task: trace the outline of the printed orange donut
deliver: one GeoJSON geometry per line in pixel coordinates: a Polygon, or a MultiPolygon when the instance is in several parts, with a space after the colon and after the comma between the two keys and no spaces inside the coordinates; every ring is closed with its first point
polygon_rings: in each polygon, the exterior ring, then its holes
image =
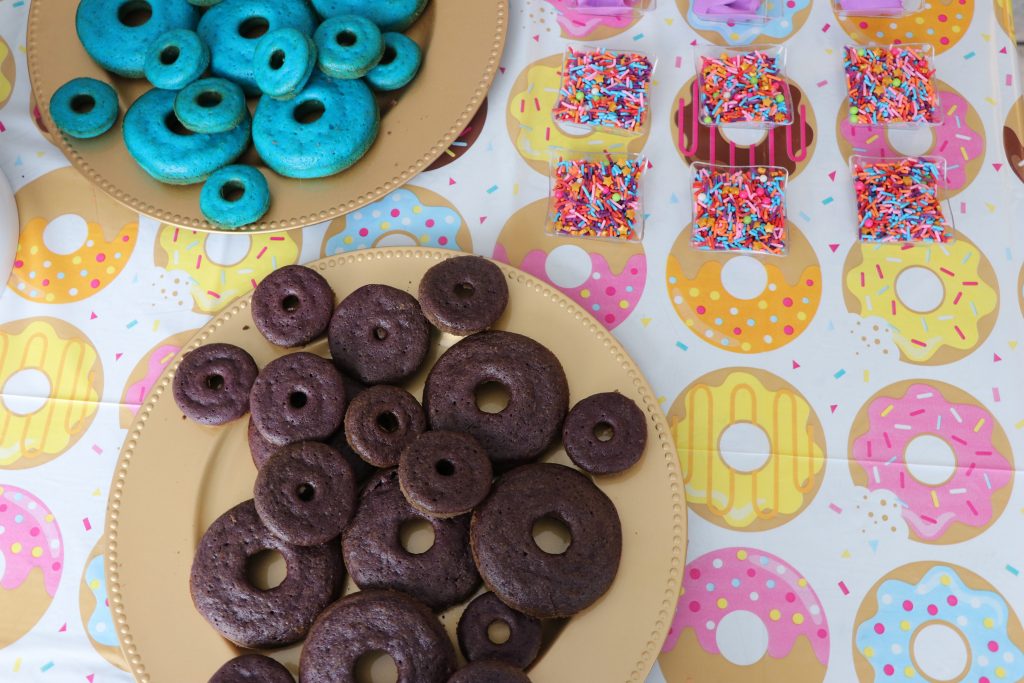
{"type": "Polygon", "coordinates": [[[171,336],[156,345],[140,358],[126,380],[121,396],[119,414],[121,428],[127,428],[143,404],[151,389],[179,351],[198,330],[187,330],[171,336]]]}
{"type": "Polygon", "coordinates": [[[1016,41],[1013,14],[1013,4],[1012,0],[994,0],[994,7],[995,17],[999,25],[1005,32],[1011,43],[1016,41]]]}
{"type": "Polygon", "coordinates": [[[481,134],[487,119],[488,107],[488,101],[485,97],[476,113],[457,138],[449,146],[425,171],[432,171],[442,168],[455,161],[468,153],[481,134]]]}
{"type": "Polygon", "coordinates": [[[1023,184],[1024,182],[1024,95],[1014,103],[1008,114],[1003,129],[1003,146],[1009,168],[1023,184]]]}
{"type": "Polygon", "coordinates": [[[691,510],[714,524],[728,529],[751,532],[774,528],[789,522],[803,511],[814,498],[824,477],[827,458],[824,430],[811,405],[793,386],[766,371],[746,368],[727,368],[712,372],[697,379],[679,394],[667,414],[681,463],[686,495],[691,510]]]}
{"type": "MultiPolygon", "coordinates": [[[[612,15],[601,15],[587,14],[577,10],[575,0],[544,0],[535,7],[537,11],[536,21],[542,24],[547,24],[549,13],[553,15],[563,38],[573,39],[602,40],[616,36],[633,27],[642,16],[641,11],[633,10],[625,13],[612,15]]],[[[532,13],[529,18],[535,19],[532,13]]]]}
{"type": "Polygon", "coordinates": [[[97,652],[112,665],[124,671],[130,671],[120,647],[108,600],[105,573],[105,559],[103,553],[104,540],[100,539],[86,560],[79,589],[79,607],[83,626],[90,643],[97,652]]]}
{"type": "Polygon", "coordinates": [[[47,174],[23,187],[15,195],[21,223],[18,249],[8,287],[24,298],[34,302],[60,304],[81,301],[101,291],[118,277],[126,265],[138,241],[138,216],[96,188],[72,167],[65,167],[47,174]]]}
{"type": "Polygon", "coordinates": [[[902,17],[837,17],[838,23],[856,43],[922,43],[932,45],[937,55],[951,48],[964,37],[973,17],[975,0],[924,0],[921,11],[902,17]]]}
{"type": "Polygon", "coordinates": [[[521,269],[554,286],[579,304],[608,329],[613,329],[633,313],[643,293],[647,272],[646,258],[642,244],[638,240],[622,243],[549,235],[544,228],[548,200],[540,200],[526,206],[511,217],[501,231],[494,249],[493,258],[521,269]]]}
{"type": "Polygon", "coordinates": [[[798,175],[807,165],[813,155],[817,140],[815,116],[809,100],[801,88],[792,79],[786,79],[790,88],[795,115],[793,125],[775,127],[769,131],[725,129],[705,126],[700,122],[697,83],[694,77],[682,87],[676,96],[671,114],[671,130],[678,152],[686,163],[701,162],[731,165],[770,165],[786,168],[792,178],[798,175]]]}
{"type": "Polygon", "coordinates": [[[16,67],[14,55],[9,46],[1,37],[0,40],[0,110],[4,107],[12,95],[16,78],[16,67]]]}
{"type": "Polygon", "coordinates": [[[50,318],[35,318],[11,322],[0,326],[0,469],[18,469],[37,466],[60,456],[83,435],[95,416],[102,394],[102,368],[98,354],[87,337],[68,323],[50,318]]]}
{"type": "Polygon", "coordinates": [[[721,45],[742,45],[784,42],[801,29],[809,17],[811,8],[811,0],[768,0],[767,5],[770,19],[763,23],[736,24],[732,22],[710,21],[693,14],[691,0],[676,0],[677,8],[688,24],[705,40],[712,44],[721,45]],[[781,11],[775,8],[776,3],[782,3],[781,11]]]}
{"type": "Polygon", "coordinates": [[[510,138],[519,153],[531,168],[546,176],[549,172],[550,148],[608,150],[623,152],[640,152],[646,142],[650,127],[643,134],[629,137],[600,131],[577,135],[568,134],[556,126],[552,118],[552,111],[560,85],[561,53],[537,61],[529,65],[521,72],[512,85],[506,110],[507,127],[510,138]]]}
{"type": "Polygon", "coordinates": [[[691,331],[705,342],[722,349],[738,353],[762,353],[782,347],[800,336],[814,319],[822,297],[822,274],[816,254],[802,233],[792,223],[786,222],[789,233],[789,253],[783,257],[763,256],[722,252],[701,252],[699,258],[690,246],[692,223],[684,229],[670,250],[666,270],[668,294],[674,310],[691,331]]]}

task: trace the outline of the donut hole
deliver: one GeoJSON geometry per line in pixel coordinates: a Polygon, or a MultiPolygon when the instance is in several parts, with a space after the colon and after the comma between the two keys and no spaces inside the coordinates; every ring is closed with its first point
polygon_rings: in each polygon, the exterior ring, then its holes
{"type": "Polygon", "coordinates": [[[268,549],[264,549],[247,558],[245,568],[245,575],[248,582],[257,589],[263,591],[269,591],[281,585],[287,577],[287,567],[284,558],[279,551],[268,549]]]}
{"type": "Polygon", "coordinates": [[[908,472],[912,478],[927,486],[938,487],[948,482],[957,471],[957,460],[955,452],[949,443],[943,438],[930,434],[920,434],[907,443],[904,453],[904,458],[908,472]]]}
{"type": "MultiPolygon", "coordinates": [[[[45,373],[35,368],[22,368],[11,374],[2,386],[0,403],[9,411],[17,415],[29,415],[42,409],[46,404],[53,390],[53,385],[45,373]]],[[[0,570],[4,567],[0,559],[0,570]]]]}
{"type": "Polygon", "coordinates": [[[920,266],[912,266],[902,270],[897,274],[895,284],[896,294],[900,302],[911,311],[917,313],[929,313],[939,308],[945,299],[946,293],[944,284],[938,275],[928,268],[920,266]]]}
{"type": "Polygon", "coordinates": [[[298,499],[303,502],[312,502],[316,496],[316,490],[313,484],[309,483],[301,483],[296,489],[295,494],[298,499]]]}
{"type": "Polygon", "coordinates": [[[392,63],[397,57],[397,53],[395,49],[389,45],[385,47],[385,50],[380,62],[380,65],[387,65],[392,63]]]}
{"type": "Polygon", "coordinates": [[[357,40],[357,36],[351,31],[346,30],[338,33],[335,38],[338,45],[344,47],[350,47],[356,44],[357,40]]]}
{"type": "Polygon", "coordinates": [[[237,181],[228,181],[221,186],[220,191],[221,198],[228,202],[237,202],[245,195],[245,188],[243,184],[237,181]]]}
{"type": "Polygon", "coordinates": [[[605,443],[610,441],[614,438],[615,432],[614,427],[609,423],[605,421],[601,421],[596,424],[593,429],[593,436],[599,441],[605,443]]]}
{"type": "Polygon", "coordinates": [[[474,393],[476,405],[481,412],[491,414],[499,414],[507,408],[510,400],[510,394],[508,388],[499,382],[495,381],[486,381],[479,384],[476,388],[474,393]]]}
{"type": "Polygon", "coordinates": [[[425,553],[435,544],[435,534],[433,526],[427,519],[417,518],[403,522],[399,528],[399,540],[403,549],[410,554],[417,555],[425,553]]]}
{"type": "Polygon", "coordinates": [[[374,650],[361,655],[357,660],[354,667],[354,683],[398,683],[398,671],[396,662],[388,652],[374,650]]]}
{"type": "Polygon", "coordinates": [[[759,616],[747,610],[736,610],[724,615],[716,627],[715,642],[724,659],[732,664],[739,666],[750,666],[762,660],[767,652],[769,640],[768,628],[759,616]]]}
{"type": "Polygon", "coordinates": [[[767,433],[758,425],[748,422],[737,422],[727,426],[722,432],[719,438],[718,448],[720,456],[725,465],[737,472],[746,474],[758,471],[766,465],[771,458],[772,450],[772,443],[767,433]]]}
{"type": "Polygon", "coordinates": [[[130,0],[121,5],[118,9],[118,19],[123,26],[132,27],[138,27],[143,25],[151,19],[152,15],[152,8],[149,2],[145,0],[130,0]]]}
{"type": "Polygon", "coordinates": [[[455,474],[455,466],[453,462],[447,459],[441,459],[435,463],[435,469],[438,474],[445,477],[449,477],[455,474]]]}
{"type": "Polygon", "coordinates": [[[318,100],[307,100],[297,105],[293,111],[293,117],[295,121],[301,124],[309,124],[319,120],[325,111],[325,105],[318,100]]]}
{"type": "Polygon", "coordinates": [[[224,387],[225,383],[223,376],[217,374],[213,374],[206,377],[205,382],[206,387],[212,390],[217,391],[221,390],[224,387]]]}
{"type": "Polygon", "coordinates": [[[172,110],[165,117],[164,122],[167,129],[173,134],[181,136],[188,136],[193,135],[193,132],[189,130],[182,124],[172,110]]]}
{"type": "Polygon", "coordinates": [[[220,92],[212,90],[207,90],[198,94],[195,99],[195,103],[202,108],[212,108],[221,104],[223,98],[220,92]]]}
{"type": "Polygon", "coordinates": [[[300,409],[306,406],[308,402],[308,397],[306,393],[301,391],[294,391],[289,394],[288,401],[290,407],[294,409],[300,409]]]}
{"type": "Polygon", "coordinates": [[[289,312],[294,312],[300,308],[300,299],[295,295],[287,295],[282,301],[281,306],[284,311],[289,312]]]}
{"type": "Polygon", "coordinates": [[[379,429],[386,433],[390,434],[396,432],[400,426],[397,416],[393,412],[387,411],[380,414],[376,417],[376,423],[379,429]]]}
{"type": "Polygon", "coordinates": [[[945,623],[933,621],[924,624],[915,631],[910,640],[910,654],[915,667],[930,681],[947,681],[962,680],[972,659],[970,648],[963,635],[955,628],[945,623]]]}
{"type": "Polygon", "coordinates": [[[511,636],[511,627],[506,621],[499,619],[495,619],[487,626],[487,637],[492,644],[499,645],[507,643],[511,636]]]}
{"type": "Polygon", "coordinates": [[[565,553],[571,545],[572,541],[571,533],[567,525],[560,519],[551,515],[545,515],[535,521],[532,527],[532,534],[534,542],[540,550],[549,555],[560,555],[565,553]]]}
{"type": "Polygon", "coordinates": [[[78,114],[86,114],[93,110],[95,106],[95,100],[93,96],[88,94],[80,94],[75,96],[71,99],[70,106],[71,110],[78,114]]]}
{"type": "Polygon", "coordinates": [[[159,56],[159,61],[164,65],[172,65],[177,61],[180,55],[180,51],[179,47],[173,45],[167,47],[162,50],[159,56]]]}
{"type": "Polygon", "coordinates": [[[285,59],[285,51],[278,49],[271,53],[268,64],[272,70],[278,70],[284,65],[285,59]]]}
{"type": "Polygon", "coordinates": [[[373,334],[374,338],[380,341],[387,339],[388,335],[388,331],[384,328],[379,326],[374,329],[373,334]]]}
{"type": "Polygon", "coordinates": [[[263,17],[256,16],[245,19],[238,27],[238,32],[241,37],[248,39],[253,39],[258,38],[266,34],[269,29],[269,23],[267,19],[263,17]]]}
{"type": "Polygon", "coordinates": [[[473,296],[475,290],[472,284],[468,283],[457,283],[453,290],[456,297],[462,299],[467,299],[473,296]]]}

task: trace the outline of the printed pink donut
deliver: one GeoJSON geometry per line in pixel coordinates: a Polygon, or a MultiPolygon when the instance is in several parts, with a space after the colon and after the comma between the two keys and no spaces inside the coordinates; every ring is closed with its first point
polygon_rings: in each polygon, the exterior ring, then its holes
{"type": "Polygon", "coordinates": [[[197,330],[186,330],[163,340],[141,358],[130,373],[121,396],[120,423],[123,428],[127,428],[143,404],[150,391],[178,352],[197,330]]]}
{"type": "Polygon", "coordinates": [[[1009,441],[992,414],[975,399],[958,388],[938,382],[909,381],[890,385],[873,396],[857,414],[849,439],[850,467],[855,484],[873,490],[888,490],[901,502],[902,515],[914,539],[922,542],[943,544],[959,542],[975,537],[994,522],[1005,508],[1011,492],[1014,467],[1009,441]]]}

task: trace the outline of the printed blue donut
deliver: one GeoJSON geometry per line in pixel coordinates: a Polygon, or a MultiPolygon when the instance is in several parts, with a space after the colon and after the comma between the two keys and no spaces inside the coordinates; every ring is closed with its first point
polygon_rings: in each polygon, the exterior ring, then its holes
{"type": "Polygon", "coordinates": [[[217,170],[207,179],[202,188],[200,196],[200,207],[205,217],[212,223],[223,228],[238,228],[258,221],[266,212],[270,203],[269,187],[265,178],[256,168],[243,165],[231,165],[217,170]]]}
{"type": "Polygon", "coordinates": [[[185,0],[90,0],[81,0],[76,15],[76,30],[83,46],[94,61],[107,70],[129,78],[142,78],[147,49],[153,41],[168,31],[179,28],[194,29],[199,18],[199,10],[185,0]]]}
{"type": "Polygon", "coordinates": [[[385,50],[381,32],[373,22],[364,17],[356,15],[345,15],[328,18],[319,26],[314,35],[317,51],[317,58],[320,69],[330,77],[342,79],[354,79],[363,77],[380,62],[385,50]]]}
{"type": "Polygon", "coordinates": [[[426,8],[427,0],[311,0],[316,11],[323,17],[329,17],[346,14],[356,14],[364,16],[379,26],[382,31],[403,31],[413,24],[426,8]]]}
{"type": "Polygon", "coordinates": [[[294,99],[287,101],[261,98],[253,118],[253,141],[259,155],[270,168],[282,175],[295,178],[319,178],[337,173],[356,163],[370,148],[379,131],[379,113],[375,99],[368,86],[361,80],[335,80],[315,71],[308,84],[294,99]]]}
{"type": "Polygon", "coordinates": [[[239,125],[249,115],[244,94],[240,86],[226,79],[218,78],[206,78],[192,83],[176,94],[174,102],[174,113],[185,128],[197,133],[217,133],[229,131],[239,125]]]}
{"type": "Polygon", "coordinates": [[[51,115],[58,128],[71,137],[83,139],[96,137],[108,131],[116,120],[118,112],[118,101],[116,93],[109,84],[90,78],[76,78],[61,86],[50,99],[49,107],[51,115]]]}
{"type": "Polygon", "coordinates": [[[237,126],[229,131],[213,134],[201,134],[188,132],[175,117],[173,108],[176,93],[168,90],[152,89],[138,98],[128,110],[124,118],[123,133],[127,149],[139,165],[156,180],[171,184],[191,184],[201,182],[217,169],[231,163],[245,151],[249,143],[250,123],[247,117],[237,126]]]}
{"type": "Polygon", "coordinates": [[[254,59],[254,77],[260,89],[264,94],[277,99],[291,99],[305,86],[316,64],[316,47],[310,37],[294,29],[286,28],[269,33],[260,40],[257,46],[254,59]]]}
{"type": "Polygon", "coordinates": [[[260,93],[254,74],[254,56],[260,38],[267,33],[284,28],[293,28],[305,34],[312,34],[315,27],[315,17],[304,0],[223,0],[206,11],[199,23],[198,33],[211,48],[211,70],[214,75],[227,78],[241,85],[246,95],[256,95],[260,93]]]}
{"type": "Polygon", "coordinates": [[[163,34],[150,45],[145,58],[144,67],[145,76],[154,87],[170,90],[179,90],[201,77],[209,65],[210,55],[208,47],[194,31],[186,29],[174,29],[163,34]]]}
{"type": "Polygon", "coordinates": [[[367,83],[374,89],[380,91],[388,91],[400,89],[412,81],[418,72],[422,61],[422,52],[417,43],[401,33],[388,32],[384,34],[385,52],[380,63],[365,76],[367,83]]]}

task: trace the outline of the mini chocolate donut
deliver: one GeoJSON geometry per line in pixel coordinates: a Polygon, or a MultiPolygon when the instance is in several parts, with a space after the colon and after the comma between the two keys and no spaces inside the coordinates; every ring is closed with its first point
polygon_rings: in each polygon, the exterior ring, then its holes
{"type": "Polygon", "coordinates": [[[252,299],[252,314],[255,325],[267,340],[280,346],[293,347],[305,345],[317,338],[327,330],[334,308],[334,291],[321,273],[305,266],[293,265],[284,267],[272,273],[256,286],[252,299]]]}
{"type": "Polygon", "coordinates": [[[425,605],[402,593],[386,590],[366,590],[346,596],[327,609],[316,621],[303,647],[300,660],[300,682],[305,683],[356,683],[355,666],[363,655],[372,652],[384,652],[391,656],[397,668],[397,683],[445,683],[456,666],[455,652],[443,626],[425,605]]]}
{"type": "Polygon", "coordinates": [[[402,452],[398,470],[401,489],[407,501],[416,509],[433,517],[446,518],[468,513],[485,499],[491,487],[493,472],[487,453],[473,436],[456,432],[437,431],[423,433],[402,452]]]}
{"type": "Polygon", "coordinates": [[[328,360],[308,352],[298,352],[279,357],[265,366],[252,386],[250,401],[253,421],[262,436],[269,444],[284,445],[301,440],[326,440],[342,424],[347,400],[342,377],[328,360]]]}
{"type": "Polygon", "coordinates": [[[360,287],[343,300],[334,312],[328,331],[329,348],[335,363],[339,368],[365,384],[399,383],[415,374],[422,364],[428,351],[430,336],[430,325],[423,316],[418,303],[410,294],[386,285],[373,284],[360,287]]]}
{"type": "Polygon", "coordinates": [[[488,329],[500,318],[508,303],[508,287],[504,274],[498,266],[485,258],[478,256],[460,256],[445,260],[430,268],[420,281],[418,296],[423,313],[432,324],[443,332],[464,336],[488,329]]]}
{"type": "Polygon", "coordinates": [[[617,474],[637,463],[646,448],[647,425],[644,413],[632,400],[616,392],[606,392],[593,395],[582,400],[571,409],[565,421],[562,434],[564,447],[572,462],[585,471],[596,475],[617,474]],[[608,439],[601,439],[601,433],[605,430],[610,434],[608,439]]]}
{"type": "Polygon", "coordinates": [[[344,428],[349,445],[365,461],[377,467],[384,468],[397,466],[402,450],[426,430],[426,420],[423,408],[413,396],[401,388],[387,385],[378,385],[367,389],[350,402],[344,418],[344,428]]]}
{"type": "Polygon", "coordinates": [[[521,670],[502,661],[475,661],[462,668],[449,678],[447,683],[530,683],[530,678],[521,670]]]}
{"type": "Polygon", "coordinates": [[[273,454],[259,471],[254,488],[254,498],[257,511],[264,524],[283,541],[301,546],[313,546],[323,544],[339,536],[355,510],[358,492],[354,472],[337,451],[322,443],[306,441],[283,447],[273,454]]]}
{"type": "Polygon", "coordinates": [[[244,350],[231,344],[215,343],[203,345],[184,355],[173,378],[173,393],[176,404],[185,416],[199,423],[209,425],[221,425],[240,417],[249,411],[251,390],[257,377],[259,370],[252,356],[244,350]]]}
{"type": "Polygon", "coordinates": [[[464,432],[474,436],[487,451],[497,471],[538,458],[558,438],[568,407],[568,385],[564,370],[556,357],[546,347],[523,335],[500,331],[487,331],[462,339],[446,351],[434,365],[426,381],[423,400],[431,429],[464,432]],[[492,383],[500,384],[508,393],[508,404],[500,413],[483,412],[477,405],[476,392],[481,386],[492,383]]]}
{"type": "Polygon", "coordinates": [[[236,657],[225,664],[210,678],[209,683],[294,683],[294,679],[290,673],[283,665],[267,656],[256,654],[249,654],[236,657]]]}
{"type": "Polygon", "coordinates": [[[432,519],[415,510],[406,501],[400,489],[397,472],[393,469],[378,473],[364,487],[356,513],[342,537],[342,548],[346,566],[356,585],[362,589],[375,588],[389,588],[407,593],[436,610],[441,610],[463,601],[473,594],[480,582],[469,547],[469,516],[451,519],[432,519]],[[419,520],[427,520],[434,530],[434,544],[420,555],[409,552],[401,545],[400,532],[402,525],[419,520]]]}
{"type": "Polygon", "coordinates": [[[285,543],[272,533],[259,518],[253,500],[248,500],[229,510],[218,518],[203,535],[196,550],[190,573],[190,590],[196,610],[224,637],[240,646],[250,648],[267,648],[287,645],[302,639],[320,612],[340,594],[344,573],[340,550],[335,542],[313,547],[300,547],[285,543]],[[271,590],[262,590],[252,584],[247,575],[247,564],[250,558],[265,550],[278,551],[287,563],[287,574],[283,582],[271,590]]]}
{"type": "Polygon", "coordinates": [[[466,659],[471,662],[483,660],[498,660],[523,669],[529,667],[537,658],[542,642],[542,624],[539,620],[512,609],[503,603],[494,593],[488,592],[477,597],[466,607],[459,620],[457,627],[457,636],[460,648],[466,659]],[[488,634],[488,627],[495,622],[502,622],[509,628],[509,639],[501,644],[492,642],[488,634]]]}
{"type": "Polygon", "coordinates": [[[577,470],[561,465],[544,463],[525,465],[509,472],[499,479],[487,500],[473,512],[471,539],[473,554],[485,585],[507,605],[536,618],[569,617],[591,605],[607,591],[615,577],[621,556],[621,526],[615,506],[601,490],[577,470]],[[568,528],[572,540],[562,554],[549,554],[538,546],[532,534],[534,524],[543,519],[555,520],[568,528]]]}
{"type": "Polygon", "coordinates": [[[247,439],[253,461],[257,469],[262,468],[265,463],[276,450],[282,447],[271,443],[262,436],[256,426],[251,415],[250,415],[247,426],[247,439]]]}

